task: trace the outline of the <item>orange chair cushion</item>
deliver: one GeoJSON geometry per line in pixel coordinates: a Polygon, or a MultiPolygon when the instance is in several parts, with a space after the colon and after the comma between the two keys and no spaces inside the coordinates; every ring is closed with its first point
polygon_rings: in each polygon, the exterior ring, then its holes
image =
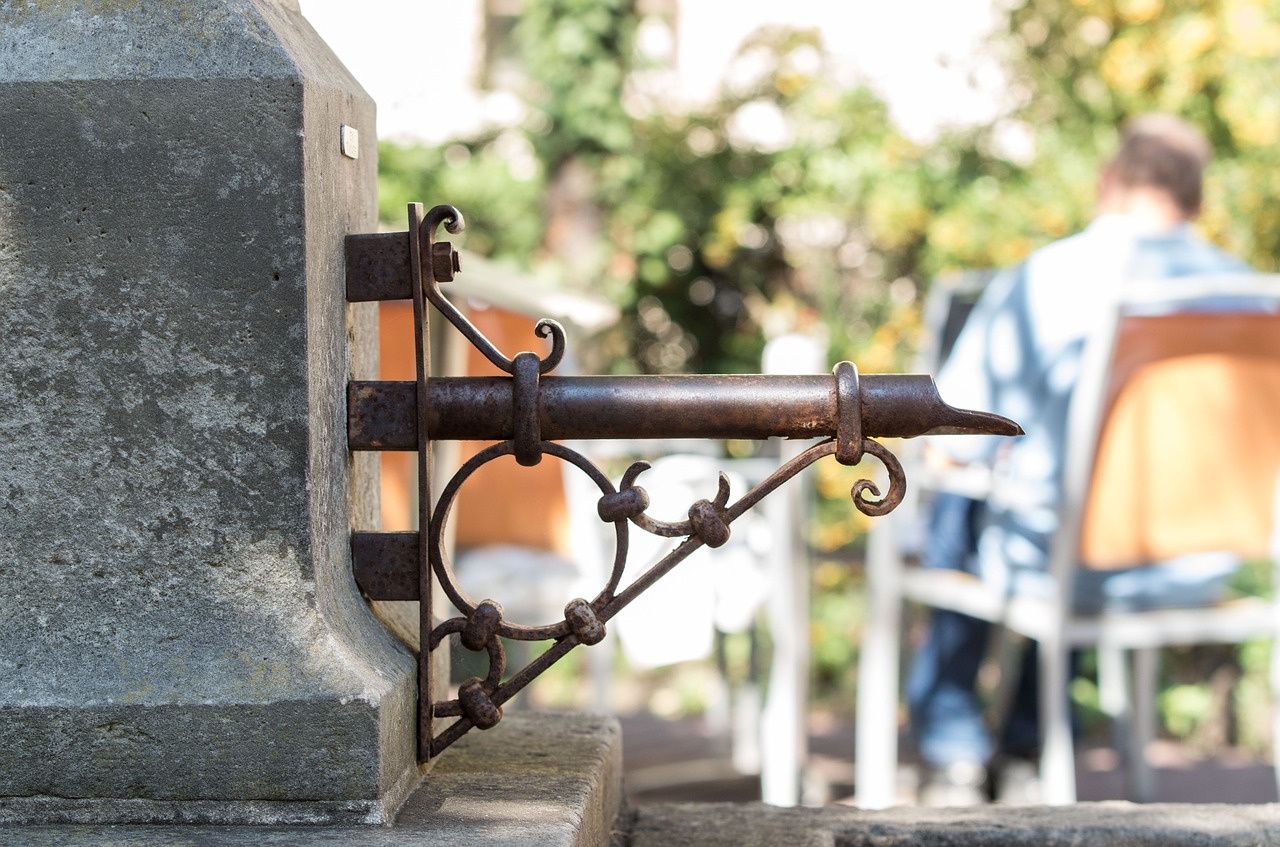
{"type": "Polygon", "coordinates": [[[1200,353],[1160,361],[1142,368],[1118,391],[1102,431],[1083,526],[1081,553],[1085,567],[1112,569],[1150,563],[1193,551],[1226,550],[1250,557],[1266,553],[1271,535],[1277,477],[1280,472],[1280,360],[1259,355],[1200,353]]]}

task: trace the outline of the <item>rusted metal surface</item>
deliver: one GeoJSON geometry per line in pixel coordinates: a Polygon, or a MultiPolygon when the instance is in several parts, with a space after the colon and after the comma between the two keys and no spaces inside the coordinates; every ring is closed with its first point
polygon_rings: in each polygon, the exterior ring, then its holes
{"type": "MultiPolygon", "coordinates": [[[[429,267],[424,269],[422,261],[432,262],[435,229],[448,213],[435,206],[424,220],[422,203],[412,203],[408,210],[410,232],[415,235],[408,240],[408,266],[414,322],[415,384],[416,451],[417,455],[418,514],[419,526],[425,525],[431,515],[433,464],[430,429],[426,422],[430,355],[429,318],[426,309],[425,284],[433,276],[429,267]],[[422,237],[418,234],[425,234],[425,250],[422,237]]],[[[420,649],[417,657],[419,686],[417,702],[417,757],[420,762],[427,762],[432,755],[431,740],[434,734],[433,705],[435,690],[434,667],[429,650],[420,649]]],[[[434,624],[432,583],[427,552],[420,542],[415,560],[418,581],[419,633],[424,636],[434,624]]]]}
{"type": "Polygon", "coordinates": [[[850,488],[851,503],[866,515],[882,515],[895,508],[905,494],[906,478],[896,456],[872,438],[956,433],[1021,434],[1016,424],[998,416],[953,408],[944,403],[930,377],[919,375],[860,375],[853,363],[841,362],[829,376],[740,376],[548,377],[566,352],[564,330],[552,320],[537,323],[536,334],[551,339],[551,352],[543,358],[527,351],[508,359],[445,298],[438,287],[459,271],[456,250],[435,238],[436,229],[461,230],[462,216],[450,206],[437,206],[423,216],[421,204],[411,204],[409,233],[348,237],[348,300],[414,299],[417,378],[414,382],[351,382],[348,387],[348,441],[352,450],[417,450],[420,487],[419,533],[352,533],[352,555],[356,581],[364,595],[377,600],[420,600],[419,713],[418,760],[428,761],[471,728],[487,729],[501,721],[502,705],[578,644],[596,644],[605,637],[607,622],[696,549],[723,545],[730,537],[733,522],[813,462],[830,455],[851,466],[870,454],[887,470],[887,491],[864,478],[850,488]],[[508,620],[497,601],[469,598],[456,581],[446,552],[447,520],[460,488],[482,466],[508,454],[527,467],[549,456],[577,467],[599,488],[598,517],[614,527],[615,557],[605,582],[593,599],[573,598],[557,623],[532,626],[508,620]],[[665,438],[763,439],[775,436],[824,440],[805,450],[736,500],[723,473],[715,497],[688,505],[686,521],[667,522],[646,514],[651,500],[639,483],[648,464],[634,463],[616,487],[591,461],[559,440],[665,438]],[[431,304],[507,377],[439,378],[429,374],[426,304],[431,304]],[[487,676],[463,681],[453,699],[433,700],[430,654],[450,637],[490,658],[487,676]],[[462,464],[431,507],[431,442],[438,440],[497,440],[462,464]],[[627,586],[621,586],[631,528],[679,540],[674,549],[627,586]],[[528,665],[507,677],[503,639],[555,642],[528,665]],[[429,601],[437,584],[459,614],[436,624],[429,601]],[[437,732],[436,719],[455,719],[437,732]]]}
{"type": "MultiPolygon", "coordinates": [[[[346,299],[350,302],[359,302],[412,299],[410,255],[412,251],[408,232],[348,235],[345,240],[346,270],[346,299]]],[[[432,247],[430,269],[425,267],[426,256],[419,254],[423,274],[429,273],[439,282],[450,282],[461,268],[459,255],[448,242],[435,242],[432,247]]]]}
{"type": "Polygon", "coordinates": [[[346,270],[346,299],[351,302],[411,299],[411,280],[408,232],[349,235],[345,240],[346,270]]]}
{"type": "Polygon", "coordinates": [[[420,549],[418,532],[405,532],[352,532],[351,547],[355,580],[362,593],[373,600],[419,600],[419,561],[420,549]]]}
{"type": "MultiPolygon", "coordinates": [[[[956,409],[943,402],[930,375],[869,375],[857,379],[859,402],[846,405],[862,412],[856,421],[841,417],[837,377],[830,375],[804,376],[745,375],[541,377],[537,399],[538,425],[543,439],[670,438],[747,439],[836,437],[843,422],[866,437],[907,437],[958,433],[1017,434],[1016,425],[995,415],[956,409]]],[[[515,437],[515,407],[513,379],[504,377],[435,377],[429,383],[428,424],[435,440],[501,440],[515,437]]],[[[416,446],[415,389],[413,382],[350,382],[348,391],[349,447],[359,450],[412,450],[416,446]]]]}

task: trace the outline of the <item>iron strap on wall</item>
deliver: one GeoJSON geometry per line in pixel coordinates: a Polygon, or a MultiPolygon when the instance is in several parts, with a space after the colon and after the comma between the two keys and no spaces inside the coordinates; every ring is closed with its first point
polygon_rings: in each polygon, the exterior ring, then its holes
{"type": "Polygon", "coordinates": [[[610,619],[700,546],[718,547],[728,541],[731,523],[814,461],[830,454],[845,465],[855,465],[869,452],[889,471],[885,494],[870,480],[859,480],[850,490],[854,505],[866,515],[883,515],[898,505],[905,492],[905,475],[895,456],[872,438],[964,433],[1020,435],[1018,425],[994,414],[953,409],[941,400],[931,377],[920,375],[860,375],[852,363],[840,362],[829,376],[712,376],[548,377],[565,353],[565,331],[556,321],[539,320],[534,333],[552,342],[546,358],[524,351],[508,359],[440,292],[461,268],[451,244],[435,240],[439,228],[461,233],[464,219],[454,207],[409,205],[409,231],[346,237],[347,298],[350,302],[413,299],[417,378],[414,382],[354,381],[348,385],[348,442],[352,450],[413,450],[417,451],[419,519],[418,532],[355,532],[352,536],[353,567],[360,590],[372,600],[419,600],[420,606],[418,758],[425,763],[474,726],[485,730],[500,722],[503,704],[578,644],[598,644],[610,619]],[[572,599],[558,623],[531,627],[508,621],[495,600],[472,601],[459,587],[444,549],[445,526],[459,489],[481,466],[506,454],[528,467],[551,455],[575,465],[599,487],[598,516],[615,529],[615,556],[607,583],[593,600],[572,599]],[[590,460],[556,440],[614,438],[765,438],[778,437],[826,438],[786,463],[732,504],[727,476],[721,473],[715,499],[697,501],[688,508],[688,520],[672,523],[650,518],[648,493],[636,483],[648,464],[633,463],[616,487],[590,460]],[[507,377],[432,377],[426,304],[431,304],[507,377]],[[433,702],[431,654],[455,633],[466,649],[489,654],[488,675],[461,683],[456,698],[433,702]],[[462,465],[431,507],[431,442],[437,440],[497,440],[462,465]],[[621,587],[631,524],[656,535],[684,540],[630,585],[621,587]],[[528,665],[508,677],[502,639],[555,642],[528,665]],[[458,613],[436,624],[431,594],[436,581],[458,613]],[[436,718],[455,718],[437,732],[436,718]]]}

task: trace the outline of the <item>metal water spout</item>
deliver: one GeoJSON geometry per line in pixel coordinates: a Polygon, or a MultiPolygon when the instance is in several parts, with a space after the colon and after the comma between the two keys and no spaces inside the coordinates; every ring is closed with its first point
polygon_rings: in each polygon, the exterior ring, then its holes
{"type": "Polygon", "coordinates": [[[791,477],[824,455],[854,466],[869,452],[887,468],[889,485],[883,495],[872,481],[862,479],[850,491],[855,507],[867,515],[883,515],[898,505],[905,492],[905,473],[894,455],[873,438],[950,434],[1021,435],[1018,424],[996,415],[953,408],[942,400],[928,375],[860,375],[853,363],[839,362],[830,375],[794,376],[731,375],[550,377],[565,352],[564,330],[553,321],[540,321],[534,331],[553,345],[547,357],[524,351],[508,360],[443,295],[439,287],[461,270],[452,245],[435,240],[438,228],[461,232],[463,219],[454,207],[409,205],[409,232],[349,236],[346,243],[348,301],[414,300],[416,381],[357,381],[348,385],[348,442],[352,450],[412,450],[418,452],[419,532],[352,534],[355,581],[371,600],[419,600],[420,618],[418,757],[426,762],[474,726],[486,730],[501,720],[501,705],[578,644],[599,643],[609,619],[701,545],[716,547],[727,542],[732,522],[791,477]],[[506,620],[497,601],[469,599],[459,588],[444,551],[444,528],[459,488],[479,467],[505,454],[530,467],[549,454],[576,465],[599,486],[598,516],[615,527],[616,555],[608,582],[595,598],[572,600],[559,623],[533,627],[506,620]],[[564,439],[764,439],[772,437],[826,439],[807,449],[731,504],[728,480],[722,473],[716,498],[691,504],[686,522],[663,522],[648,516],[649,496],[637,483],[647,464],[635,463],[616,487],[585,456],[557,442],[564,439]],[[430,374],[427,304],[432,305],[508,377],[437,377],[430,374]],[[430,654],[455,633],[467,649],[488,652],[488,676],[464,681],[454,699],[434,700],[430,654]],[[685,540],[632,584],[621,586],[630,524],[657,535],[685,540]],[[431,443],[440,440],[498,441],[462,465],[431,508],[431,443]],[[508,678],[501,638],[555,641],[540,657],[508,678]],[[459,614],[437,623],[431,600],[436,581],[459,614]],[[439,731],[436,719],[457,718],[439,731]]]}

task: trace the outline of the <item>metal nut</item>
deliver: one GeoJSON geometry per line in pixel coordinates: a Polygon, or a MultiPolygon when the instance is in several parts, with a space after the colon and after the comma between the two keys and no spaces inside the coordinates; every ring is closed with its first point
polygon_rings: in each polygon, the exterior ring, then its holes
{"type": "Polygon", "coordinates": [[[460,272],[460,258],[458,252],[454,250],[450,242],[435,242],[432,246],[433,260],[432,264],[434,277],[437,282],[448,282],[453,281],[455,273],[460,272]]]}

